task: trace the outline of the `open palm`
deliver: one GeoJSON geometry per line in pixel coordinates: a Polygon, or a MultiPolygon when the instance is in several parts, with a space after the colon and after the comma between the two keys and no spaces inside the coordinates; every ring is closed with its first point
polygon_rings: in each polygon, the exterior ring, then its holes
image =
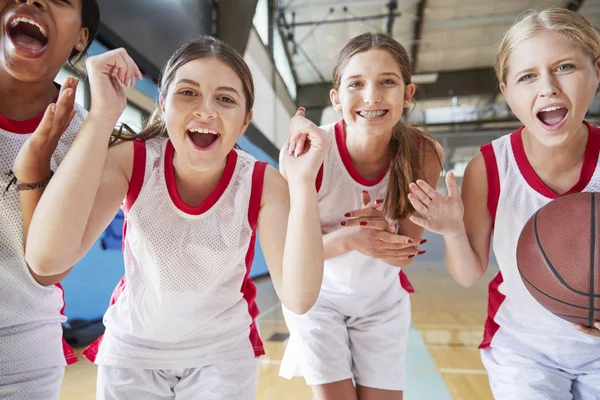
{"type": "Polygon", "coordinates": [[[411,183],[409,187],[411,191],[408,195],[409,200],[420,216],[411,216],[409,220],[429,231],[444,235],[455,235],[461,230],[464,208],[456,180],[452,172],[449,172],[446,176],[446,183],[448,190],[448,196],[444,196],[439,193],[423,180],[419,180],[415,183],[411,183]]]}

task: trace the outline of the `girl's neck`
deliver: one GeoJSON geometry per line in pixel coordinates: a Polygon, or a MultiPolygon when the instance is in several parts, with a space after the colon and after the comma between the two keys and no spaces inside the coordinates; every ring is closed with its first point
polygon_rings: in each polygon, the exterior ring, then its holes
{"type": "Polygon", "coordinates": [[[354,131],[346,127],[345,132],[345,141],[347,150],[353,165],[362,177],[370,180],[374,179],[389,165],[390,159],[390,153],[389,146],[392,135],[391,131],[383,135],[368,135],[362,132],[354,131]]]}
{"type": "Polygon", "coordinates": [[[587,126],[583,122],[579,129],[573,134],[569,135],[568,139],[563,143],[557,146],[551,147],[545,146],[528,133],[527,128],[523,129],[522,136],[523,146],[529,162],[536,172],[542,173],[545,175],[559,174],[567,170],[580,167],[583,161],[588,139],[589,131],[587,126]]]}
{"type": "Polygon", "coordinates": [[[12,120],[23,121],[31,119],[42,114],[50,103],[54,102],[59,92],[53,81],[48,80],[32,83],[20,81],[11,76],[5,71],[0,71],[0,91],[2,95],[0,99],[0,115],[12,120]]]}
{"type": "Polygon", "coordinates": [[[206,199],[215,189],[219,183],[224,173],[227,162],[227,158],[210,170],[198,171],[191,168],[186,164],[182,157],[178,157],[177,152],[175,152],[173,161],[175,180],[178,192],[181,199],[190,206],[196,207],[203,203],[206,199]]]}

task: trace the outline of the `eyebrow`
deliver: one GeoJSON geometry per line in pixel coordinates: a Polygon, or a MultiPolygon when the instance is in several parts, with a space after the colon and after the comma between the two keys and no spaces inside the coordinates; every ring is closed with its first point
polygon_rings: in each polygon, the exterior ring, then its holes
{"type": "MultiPolygon", "coordinates": [[[[538,68],[532,67],[534,68],[530,68],[524,69],[514,74],[514,77],[517,78],[523,75],[523,74],[532,72],[536,70],[538,68]]],[[[552,64],[557,65],[561,64],[567,61],[574,61],[574,57],[572,56],[567,56],[569,57],[564,57],[558,60],[553,62],[552,64]]]]}
{"type": "MultiPolygon", "coordinates": [[[[198,87],[202,86],[197,82],[193,80],[185,78],[181,78],[177,83],[178,84],[189,84],[198,87]]],[[[239,96],[239,92],[235,89],[231,87],[225,86],[221,86],[216,89],[218,91],[226,91],[234,93],[239,96]]]]}
{"type": "MultiPolygon", "coordinates": [[[[381,74],[381,75],[386,76],[394,76],[398,78],[398,79],[402,79],[401,78],[397,73],[391,72],[386,72],[381,74]]],[[[363,76],[359,74],[355,75],[353,75],[345,79],[353,79],[360,78],[363,76]]]]}

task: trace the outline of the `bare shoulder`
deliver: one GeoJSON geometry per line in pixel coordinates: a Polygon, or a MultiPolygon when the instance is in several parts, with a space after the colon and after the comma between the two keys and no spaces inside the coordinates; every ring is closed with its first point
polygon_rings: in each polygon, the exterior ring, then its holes
{"type": "Polygon", "coordinates": [[[269,165],[266,166],[265,172],[263,190],[261,203],[261,207],[269,203],[283,201],[289,197],[288,184],[282,175],[274,168],[269,165]]]}
{"type": "Polygon", "coordinates": [[[131,178],[134,164],[134,142],[130,140],[119,142],[111,146],[108,151],[105,170],[105,173],[109,172],[112,175],[123,175],[127,180],[129,182],[131,178]]]}

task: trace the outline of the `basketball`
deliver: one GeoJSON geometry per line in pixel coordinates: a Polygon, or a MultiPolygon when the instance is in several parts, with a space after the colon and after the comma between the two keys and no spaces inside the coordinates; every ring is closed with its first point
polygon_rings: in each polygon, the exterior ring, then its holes
{"type": "Polygon", "coordinates": [[[597,242],[600,237],[600,193],[577,193],[561,197],[549,203],[537,211],[528,221],[522,230],[519,238],[517,250],[517,262],[520,275],[527,289],[540,304],[557,316],[567,321],[589,327],[593,326],[594,321],[600,320],[600,247],[597,242]]]}

